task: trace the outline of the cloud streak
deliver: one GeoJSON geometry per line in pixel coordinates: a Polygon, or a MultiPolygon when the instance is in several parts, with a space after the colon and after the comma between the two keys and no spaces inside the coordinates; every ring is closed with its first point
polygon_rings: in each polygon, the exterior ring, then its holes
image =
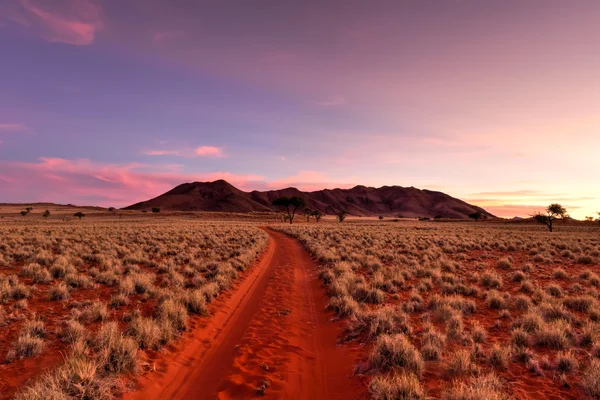
{"type": "Polygon", "coordinates": [[[192,150],[187,149],[183,150],[160,149],[150,150],[143,151],[142,154],[149,156],[168,156],[191,157],[212,157],[219,158],[226,157],[223,149],[219,147],[213,146],[200,146],[192,150]]]}
{"type": "Polygon", "coordinates": [[[27,126],[25,124],[17,123],[0,123],[0,133],[4,133],[4,132],[8,133],[13,132],[21,132],[27,130],[27,126]]]}
{"type": "Polygon", "coordinates": [[[105,26],[99,8],[89,0],[71,0],[59,2],[43,2],[32,0],[19,0],[22,12],[18,17],[13,18],[14,21],[28,28],[34,29],[46,40],[50,42],[63,43],[75,45],[90,45],[95,41],[97,33],[105,26]]]}

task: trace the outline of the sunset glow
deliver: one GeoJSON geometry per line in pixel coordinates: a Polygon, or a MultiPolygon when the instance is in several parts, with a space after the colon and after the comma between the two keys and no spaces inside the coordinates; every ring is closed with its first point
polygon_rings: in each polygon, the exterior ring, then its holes
{"type": "Polygon", "coordinates": [[[162,0],[103,1],[99,0],[5,0],[0,7],[0,202],[51,202],[121,207],[159,195],[183,182],[223,179],[244,190],[296,187],[305,190],[340,187],[397,185],[442,191],[504,217],[527,216],[556,201],[564,205],[572,217],[595,216],[600,209],[599,159],[600,139],[600,1],[518,0],[494,1],[469,0],[282,2],[277,1],[187,2],[177,8],[162,0]]]}

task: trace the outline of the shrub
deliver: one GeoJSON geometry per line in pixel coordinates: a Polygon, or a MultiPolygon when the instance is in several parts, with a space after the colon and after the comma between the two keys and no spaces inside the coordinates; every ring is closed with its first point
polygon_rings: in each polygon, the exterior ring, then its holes
{"type": "Polygon", "coordinates": [[[511,355],[510,347],[502,346],[498,344],[494,344],[490,350],[489,359],[490,364],[495,368],[500,369],[507,369],[510,359],[511,355]]]}
{"type": "Polygon", "coordinates": [[[569,309],[573,311],[585,312],[585,313],[589,312],[589,311],[596,302],[594,298],[590,296],[585,295],[583,296],[572,296],[568,297],[563,300],[563,304],[569,309]]]}
{"type": "Polygon", "coordinates": [[[509,398],[504,392],[504,388],[500,378],[491,373],[473,378],[470,382],[456,382],[451,389],[446,390],[442,395],[442,399],[447,400],[504,400],[509,398]]]}
{"type": "Polygon", "coordinates": [[[556,284],[551,284],[546,287],[546,289],[547,293],[554,297],[562,297],[563,295],[562,287],[556,284]]]}
{"type": "Polygon", "coordinates": [[[140,348],[149,348],[155,350],[159,348],[162,343],[162,338],[161,327],[151,318],[139,317],[132,319],[131,323],[126,333],[134,338],[140,348]]]}
{"type": "Polygon", "coordinates": [[[423,335],[423,339],[422,343],[421,352],[422,355],[425,360],[439,360],[440,357],[445,346],[446,339],[444,335],[434,329],[433,326],[430,326],[423,335]]]}
{"type": "Polygon", "coordinates": [[[424,368],[424,362],[420,353],[409,341],[405,335],[401,334],[396,334],[392,335],[383,335],[379,336],[370,354],[370,362],[373,367],[382,371],[397,367],[402,368],[405,372],[414,374],[420,376],[424,368]]]}
{"type": "Polygon", "coordinates": [[[582,375],[582,379],[581,384],[585,393],[592,397],[597,399],[600,398],[600,359],[593,359],[587,369],[586,369],[582,375]]]}
{"type": "Polygon", "coordinates": [[[512,274],[511,279],[514,282],[523,282],[526,278],[526,274],[521,271],[517,271],[512,274]]]}
{"type": "Polygon", "coordinates": [[[576,258],[576,263],[580,264],[589,265],[594,264],[594,260],[593,258],[589,256],[584,255],[576,258]]]}
{"type": "Polygon", "coordinates": [[[570,351],[562,351],[557,354],[556,364],[558,370],[564,373],[568,373],[572,372],[577,369],[579,364],[575,355],[570,351]]]}
{"type": "Polygon", "coordinates": [[[555,279],[564,280],[568,279],[569,277],[566,271],[562,268],[557,268],[553,270],[553,276],[555,279]]]}
{"type": "Polygon", "coordinates": [[[512,268],[512,265],[510,261],[506,258],[500,258],[496,263],[496,268],[498,268],[507,270],[512,268]]]}
{"type": "Polygon", "coordinates": [[[379,376],[374,378],[369,385],[369,391],[373,399],[378,400],[423,400],[427,398],[425,389],[424,389],[416,376],[412,374],[401,374],[383,377],[379,376]]]}
{"type": "Polygon", "coordinates": [[[451,357],[448,363],[448,373],[453,376],[459,376],[468,375],[474,372],[475,366],[471,359],[471,355],[469,351],[464,349],[459,349],[451,355],[451,357]]]}
{"type": "Polygon", "coordinates": [[[65,343],[74,343],[85,340],[87,337],[87,332],[85,327],[81,323],[76,320],[69,320],[64,323],[63,329],[59,332],[59,336],[65,343]]]}
{"type": "Polygon", "coordinates": [[[8,352],[6,358],[7,362],[11,362],[17,359],[22,359],[28,357],[36,356],[42,352],[44,347],[44,342],[42,338],[25,333],[19,336],[13,346],[8,352]]]}
{"type": "Polygon", "coordinates": [[[355,300],[359,302],[374,304],[378,304],[382,303],[385,299],[385,293],[380,289],[374,286],[369,286],[365,284],[358,284],[352,294],[355,300]]]}
{"type": "Polygon", "coordinates": [[[189,312],[193,314],[206,315],[207,313],[206,303],[206,299],[203,292],[199,290],[193,290],[195,291],[190,291],[185,294],[184,298],[184,302],[186,307],[189,312]]]}
{"type": "Polygon", "coordinates": [[[79,313],[75,312],[74,314],[80,322],[87,323],[91,323],[100,321],[104,321],[108,317],[109,313],[106,304],[100,301],[93,301],[82,310],[79,313]]]}
{"type": "Polygon", "coordinates": [[[136,368],[137,355],[138,347],[134,340],[130,338],[124,337],[120,331],[116,322],[110,322],[102,325],[98,333],[97,338],[96,348],[102,369],[109,373],[114,373],[133,372],[136,368]]]}
{"type": "Polygon", "coordinates": [[[172,327],[177,331],[185,330],[187,324],[188,314],[186,308],[182,304],[175,301],[171,299],[167,299],[160,303],[157,307],[156,313],[158,318],[169,321],[172,327]]]}
{"type": "Polygon", "coordinates": [[[31,386],[25,389],[16,396],[16,400],[43,400],[50,399],[54,400],[77,399],[109,400],[113,399],[113,390],[117,383],[111,378],[102,375],[96,362],[83,354],[79,354],[74,354],[67,358],[65,363],[56,370],[45,375],[31,386]]]}
{"type": "Polygon", "coordinates": [[[531,343],[530,335],[529,334],[526,330],[519,328],[516,329],[511,332],[511,344],[516,347],[528,347],[531,343]]]}
{"type": "Polygon", "coordinates": [[[530,298],[524,295],[517,295],[513,297],[513,299],[514,307],[518,310],[526,311],[529,310],[532,305],[530,298]]]}
{"type": "Polygon", "coordinates": [[[343,296],[334,297],[330,298],[327,309],[335,311],[338,316],[349,316],[356,315],[359,310],[359,304],[351,296],[347,295],[343,296]]]}
{"type": "Polygon", "coordinates": [[[29,335],[34,337],[45,338],[46,332],[45,325],[43,321],[36,319],[31,319],[24,322],[21,329],[21,335],[29,335]]]}
{"type": "Polygon", "coordinates": [[[64,300],[68,299],[70,296],[69,290],[67,286],[64,282],[60,282],[52,287],[49,291],[48,293],[49,299],[53,301],[64,300]]]}
{"type": "Polygon", "coordinates": [[[488,288],[497,288],[495,289],[502,287],[503,281],[502,283],[502,278],[497,274],[495,272],[487,271],[481,275],[480,280],[480,284],[488,288]]]}
{"type": "Polygon", "coordinates": [[[487,339],[487,332],[484,327],[477,322],[475,322],[472,327],[471,332],[471,336],[474,342],[477,343],[484,343],[487,339]]]}
{"type": "Polygon", "coordinates": [[[486,304],[488,308],[493,309],[503,309],[507,306],[503,296],[501,293],[494,290],[492,290],[486,293],[486,304]]]}
{"type": "Polygon", "coordinates": [[[565,349],[569,347],[569,342],[562,324],[547,324],[544,328],[536,331],[533,336],[534,344],[541,346],[559,350],[565,349]]]}

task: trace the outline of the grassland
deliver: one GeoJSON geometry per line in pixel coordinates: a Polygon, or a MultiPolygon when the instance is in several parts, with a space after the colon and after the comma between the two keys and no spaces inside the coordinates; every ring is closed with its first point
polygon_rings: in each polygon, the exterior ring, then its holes
{"type": "Polygon", "coordinates": [[[132,375],[148,366],[144,364],[145,355],[160,349],[188,328],[191,317],[207,315],[207,305],[222,292],[227,290],[244,269],[253,262],[267,244],[267,235],[255,226],[242,223],[209,222],[179,218],[156,218],[137,215],[127,219],[114,217],[77,219],[53,216],[47,220],[32,215],[2,219],[0,233],[0,397],[24,399],[111,398],[124,389],[122,377],[132,375]]]}
{"type": "Polygon", "coordinates": [[[373,399],[467,399],[600,398],[600,227],[592,224],[565,225],[550,234],[540,226],[527,224],[461,223],[351,219],[341,224],[325,218],[321,223],[299,221],[293,226],[275,223],[277,216],[254,215],[242,220],[230,214],[159,214],[91,212],[81,220],[72,217],[70,209],[60,214],[57,209],[47,220],[33,212],[25,216],[7,214],[0,227],[0,398],[35,399],[109,399],[131,389],[128,385],[137,374],[150,372],[154,356],[192,327],[195,318],[207,318],[214,298],[227,291],[266,247],[269,237],[257,226],[266,224],[297,239],[311,254],[328,300],[328,312],[344,327],[338,343],[358,354],[355,365],[347,367],[373,399]]]}
{"type": "Polygon", "coordinates": [[[355,374],[365,376],[373,399],[423,399],[428,398],[463,399],[554,398],[575,399],[600,397],[600,232],[597,227],[565,227],[551,235],[534,225],[495,224],[383,223],[280,226],[276,228],[300,240],[318,262],[320,276],[330,297],[329,308],[347,323],[346,333],[339,341],[359,343],[364,347],[363,355],[355,369],[355,374]]]}

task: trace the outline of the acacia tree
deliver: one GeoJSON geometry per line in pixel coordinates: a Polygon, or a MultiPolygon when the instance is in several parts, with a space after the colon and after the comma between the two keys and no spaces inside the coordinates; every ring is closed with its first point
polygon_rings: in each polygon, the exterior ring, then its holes
{"type": "Polygon", "coordinates": [[[468,215],[468,217],[477,221],[482,218],[482,213],[478,211],[476,212],[474,212],[468,215]]]}
{"type": "Polygon", "coordinates": [[[42,213],[42,217],[46,219],[50,216],[50,212],[49,210],[45,210],[43,214],[42,213]]]}
{"type": "Polygon", "coordinates": [[[81,218],[85,216],[85,214],[81,212],[78,212],[74,214],[74,216],[79,218],[81,221],[81,218]]]}
{"type": "Polygon", "coordinates": [[[312,215],[314,216],[317,223],[319,222],[323,214],[318,210],[313,210],[312,215]]]}
{"type": "Polygon", "coordinates": [[[546,208],[545,213],[539,212],[531,216],[537,221],[542,224],[546,225],[550,232],[553,232],[553,221],[559,218],[563,219],[567,216],[567,212],[565,208],[561,205],[557,203],[553,203],[546,208]]]}
{"type": "Polygon", "coordinates": [[[314,215],[314,210],[308,207],[307,207],[305,208],[304,209],[304,214],[306,218],[307,223],[308,222],[310,221],[310,217],[314,215]]]}
{"type": "Polygon", "coordinates": [[[304,198],[299,197],[295,196],[289,197],[284,196],[273,200],[272,204],[276,206],[281,206],[285,208],[289,222],[292,224],[296,212],[298,208],[304,207],[306,203],[304,198]]]}
{"type": "Polygon", "coordinates": [[[346,211],[342,210],[338,212],[337,215],[336,215],[339,222],[342,223],[345,219],[348,213],[346,211]]]}

